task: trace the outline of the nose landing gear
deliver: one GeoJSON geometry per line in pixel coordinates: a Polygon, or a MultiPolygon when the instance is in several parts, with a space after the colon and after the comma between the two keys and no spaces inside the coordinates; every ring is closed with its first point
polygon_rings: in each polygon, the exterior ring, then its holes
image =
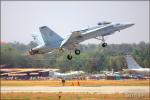
{"type": "Polygon", "coordinates": [[[102,42],[102,47],[106,47],[107,45],[107,43],[105,41],[104,36],[100,37],[96,37],[95,39],[101,40],[102,42]]]}
{"type": "Polygon", "coordinates": [[[102,47],[106,47],[107,45],[108,44],[104,42],[103,44],[102,42],[102,47]]]}

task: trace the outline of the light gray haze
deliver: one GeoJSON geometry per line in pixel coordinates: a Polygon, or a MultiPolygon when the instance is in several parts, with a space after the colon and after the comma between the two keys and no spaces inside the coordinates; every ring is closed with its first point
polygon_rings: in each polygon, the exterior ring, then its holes
{"type": "MultiPolygon", "coordinates": [[[[47,25],[49,27],[57,33],[62,36],[64,36],[68,34],[73,31],[83,29],[89,27],[95,26],[98,22],[102,21],[119,22],[131,22],[135,23],[135,25],[120,32],[116,32],[114,35],[108,36],[106,38],[106,42],[111,43],[109,44],[116,43],[118,44],[123,43],[138,43],[141,41],[149,42],[149,1],[19,1],[2,1],[1,4],[1,40],[7,42],[11,42],[18,41],[22,43],[28,44],[32,39],[31,34],[35,32],[39,32],[39,27],[47,25]]],[[[86,43],[99,43],[99,41],[93,39],[83,42],[86,43]]]]}

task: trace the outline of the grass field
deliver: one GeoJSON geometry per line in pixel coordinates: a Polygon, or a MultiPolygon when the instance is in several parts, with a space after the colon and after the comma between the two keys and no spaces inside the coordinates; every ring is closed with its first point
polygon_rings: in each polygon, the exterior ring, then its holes
{"type": "MultiPolygon", "coordinates": [[[[78,85],[83,86],[148,86],[150,84],[150,80],[83,80],[77,81],[79,80],[76,80],[72,81],[66,81],[65,86],[80,86],[78,85]]],[[[24,80],[26,81],[21,80],[15,81],[17,80],[1,80],[1,86],[62,86],[62,85],[61,81],[43,80],[34,81],[24,80]]]]}
{"type": "Polygon", "coordinates": [[[133,95],[129,94],[131,95],[125,94],[91,94],[85,93],[87,94],[75,93],[2,93],[1,96],[1,100],[149,100],[149,95],[147,94],[139,96],[139,94],[131,94],[133,95]]]}

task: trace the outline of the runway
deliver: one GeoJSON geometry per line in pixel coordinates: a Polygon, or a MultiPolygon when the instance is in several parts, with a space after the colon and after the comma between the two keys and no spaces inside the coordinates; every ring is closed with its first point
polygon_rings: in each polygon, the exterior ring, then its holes
{"type": "Polygon", "coordinates": [[[1,91],[2,93],[17,92],[52,92],[50,93],[55,92],[69,92],[84,93],[91,93],[106,94],[122,93],[150,93],[150,89],[149,91],[150,87],[148,86],[107,86],[93,87],[89,87],[73,86],[67,86],[57,87],[41,86],[3,86],[1,87],[1,91]]]}

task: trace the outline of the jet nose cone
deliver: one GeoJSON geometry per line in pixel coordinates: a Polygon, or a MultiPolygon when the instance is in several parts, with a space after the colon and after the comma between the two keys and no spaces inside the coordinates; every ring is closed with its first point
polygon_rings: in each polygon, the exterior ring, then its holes
{"type": "Polygon", "coordinates": [[[134,24],[135,23],[133,23],[126,24],[130,27],[134,25],[134,24]]]}
{"type": "Polygon", "coordinates": [[[134,23],[122,23],[124,24],[120,24],[119,29],[120,30],[122,30],[130,27],[134,25],[134,23]]]}
{"type": "Polygon", "coordinates": [[[120,28],[121,30],[124,29],[128,28],[134,25],[134,23],[126,23],[122,24],[120,28]]]}
{"type": "Polygon", "coordinates": [[[134,23],[129,23],[125,24],[126,29],[127,28],[130,27],[134,25],[134,23]]]}

